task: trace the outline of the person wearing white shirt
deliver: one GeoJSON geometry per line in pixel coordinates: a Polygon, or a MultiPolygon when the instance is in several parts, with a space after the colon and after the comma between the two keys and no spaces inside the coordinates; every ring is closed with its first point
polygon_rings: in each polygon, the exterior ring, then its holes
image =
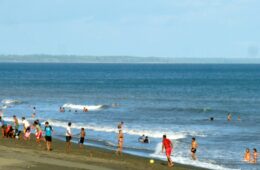
{"type": "Polygon", "coordinates": [[[72,123],[70,122],[69,121],[68,126],[66,129],[66,147],[67,145],[66,150],[68,152],[70,152],[71,148],[71,138],[72,140],[71,126],[72,123]]]}

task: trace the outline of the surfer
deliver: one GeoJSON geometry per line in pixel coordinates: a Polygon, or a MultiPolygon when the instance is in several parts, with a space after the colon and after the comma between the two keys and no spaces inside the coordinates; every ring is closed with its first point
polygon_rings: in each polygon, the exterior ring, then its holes
{"type": "Polygon", "coordinates": [[[192,159],[195,160],[197,159],[195,153],[196,155],[196,152],[198,145],[195,138],[193,136],[191,146],[191,151],[192,159]]]}
{"type": "Polygon", "coordinates": [[[162,146],[162,151],[163,153],[165,148],[165,151],[168,162],[168,166],[170,167],[174,166],[174,164],[171,159],[171,154],[173,147],[173,143],[172,145],[171,139],[170,141],[167,137],[166,139],[166,135],[163,135],[162,146]]]}

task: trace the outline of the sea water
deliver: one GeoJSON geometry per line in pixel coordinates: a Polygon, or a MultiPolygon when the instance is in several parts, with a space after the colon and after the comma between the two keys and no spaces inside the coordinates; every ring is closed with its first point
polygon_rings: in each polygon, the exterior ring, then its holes
{"type": "Polygon", "coordinates": [[[260,65],[208,65],[154,64],[17,64],[1,63],[0,68],[0,98],[5,120],[12,121],[12,115],[23,116],[32,121],[37,118],[42,122],[48,120],[54,129],[54,137],[64,139],[67,122],[72,121],[73,142],[77,142],[81,126],[86,129],[86,144],[115,150],[117,143],[117,125],[120,121],[124,121],[123,131],[125,135],[124,151],[133,154],[166,160],[165,156],[161,152],[161,145],[162,135],[166,134],[174,143],[174,151],[172,157],[175,162],[214,169],[244,169],[253,170],[260,169],[259,165],[246,164],[242,160],[246,148],[260,148],[260,65]],[[191,160],[190,151],[191,137],[195,137],[199,145],[197,152],[198,161],[191,160]],[[150,137],[150,144],[138,143],[138,137],[144,134],[150,137]],[[36,107],[36,118],[31,118],[33,107],[36,107]],[[228,112],[232,113],[232,122],[227,121],[228,112]],[[65,107],[66,112],[59,112],[59,107],[65,107]],[[89,108],[89,112],[82,112],[83,107],[89,108]],[[210,117],[214,117],[214,121],[209,121],[210,117]]]}

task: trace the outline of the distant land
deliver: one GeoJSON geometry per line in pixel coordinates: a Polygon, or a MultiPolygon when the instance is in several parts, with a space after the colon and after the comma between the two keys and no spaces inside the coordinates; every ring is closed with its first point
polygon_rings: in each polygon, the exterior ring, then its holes
{"type": "Polygon", "coordinates": [[[88,56],[66,55],[0,55],[0,62],[3,63],[151,63],[151,64],[155,63],[159,63],[186,64],[260,64],[260,58],[177,58],[155,57],[143,57],[121,56],[88,56]]]}

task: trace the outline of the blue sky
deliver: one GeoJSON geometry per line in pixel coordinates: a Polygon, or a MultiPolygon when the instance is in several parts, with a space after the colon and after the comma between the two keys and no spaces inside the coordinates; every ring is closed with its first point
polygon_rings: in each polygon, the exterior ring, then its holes
{"type": "Polygon", "coordinates": [[[224,57],[260,57],[260,0],[91,0],[20,0],[0,0],[0,54],[64,54],[87,55],[117,55],[171,57],[203,57],[207,58],[224,57]]]}

